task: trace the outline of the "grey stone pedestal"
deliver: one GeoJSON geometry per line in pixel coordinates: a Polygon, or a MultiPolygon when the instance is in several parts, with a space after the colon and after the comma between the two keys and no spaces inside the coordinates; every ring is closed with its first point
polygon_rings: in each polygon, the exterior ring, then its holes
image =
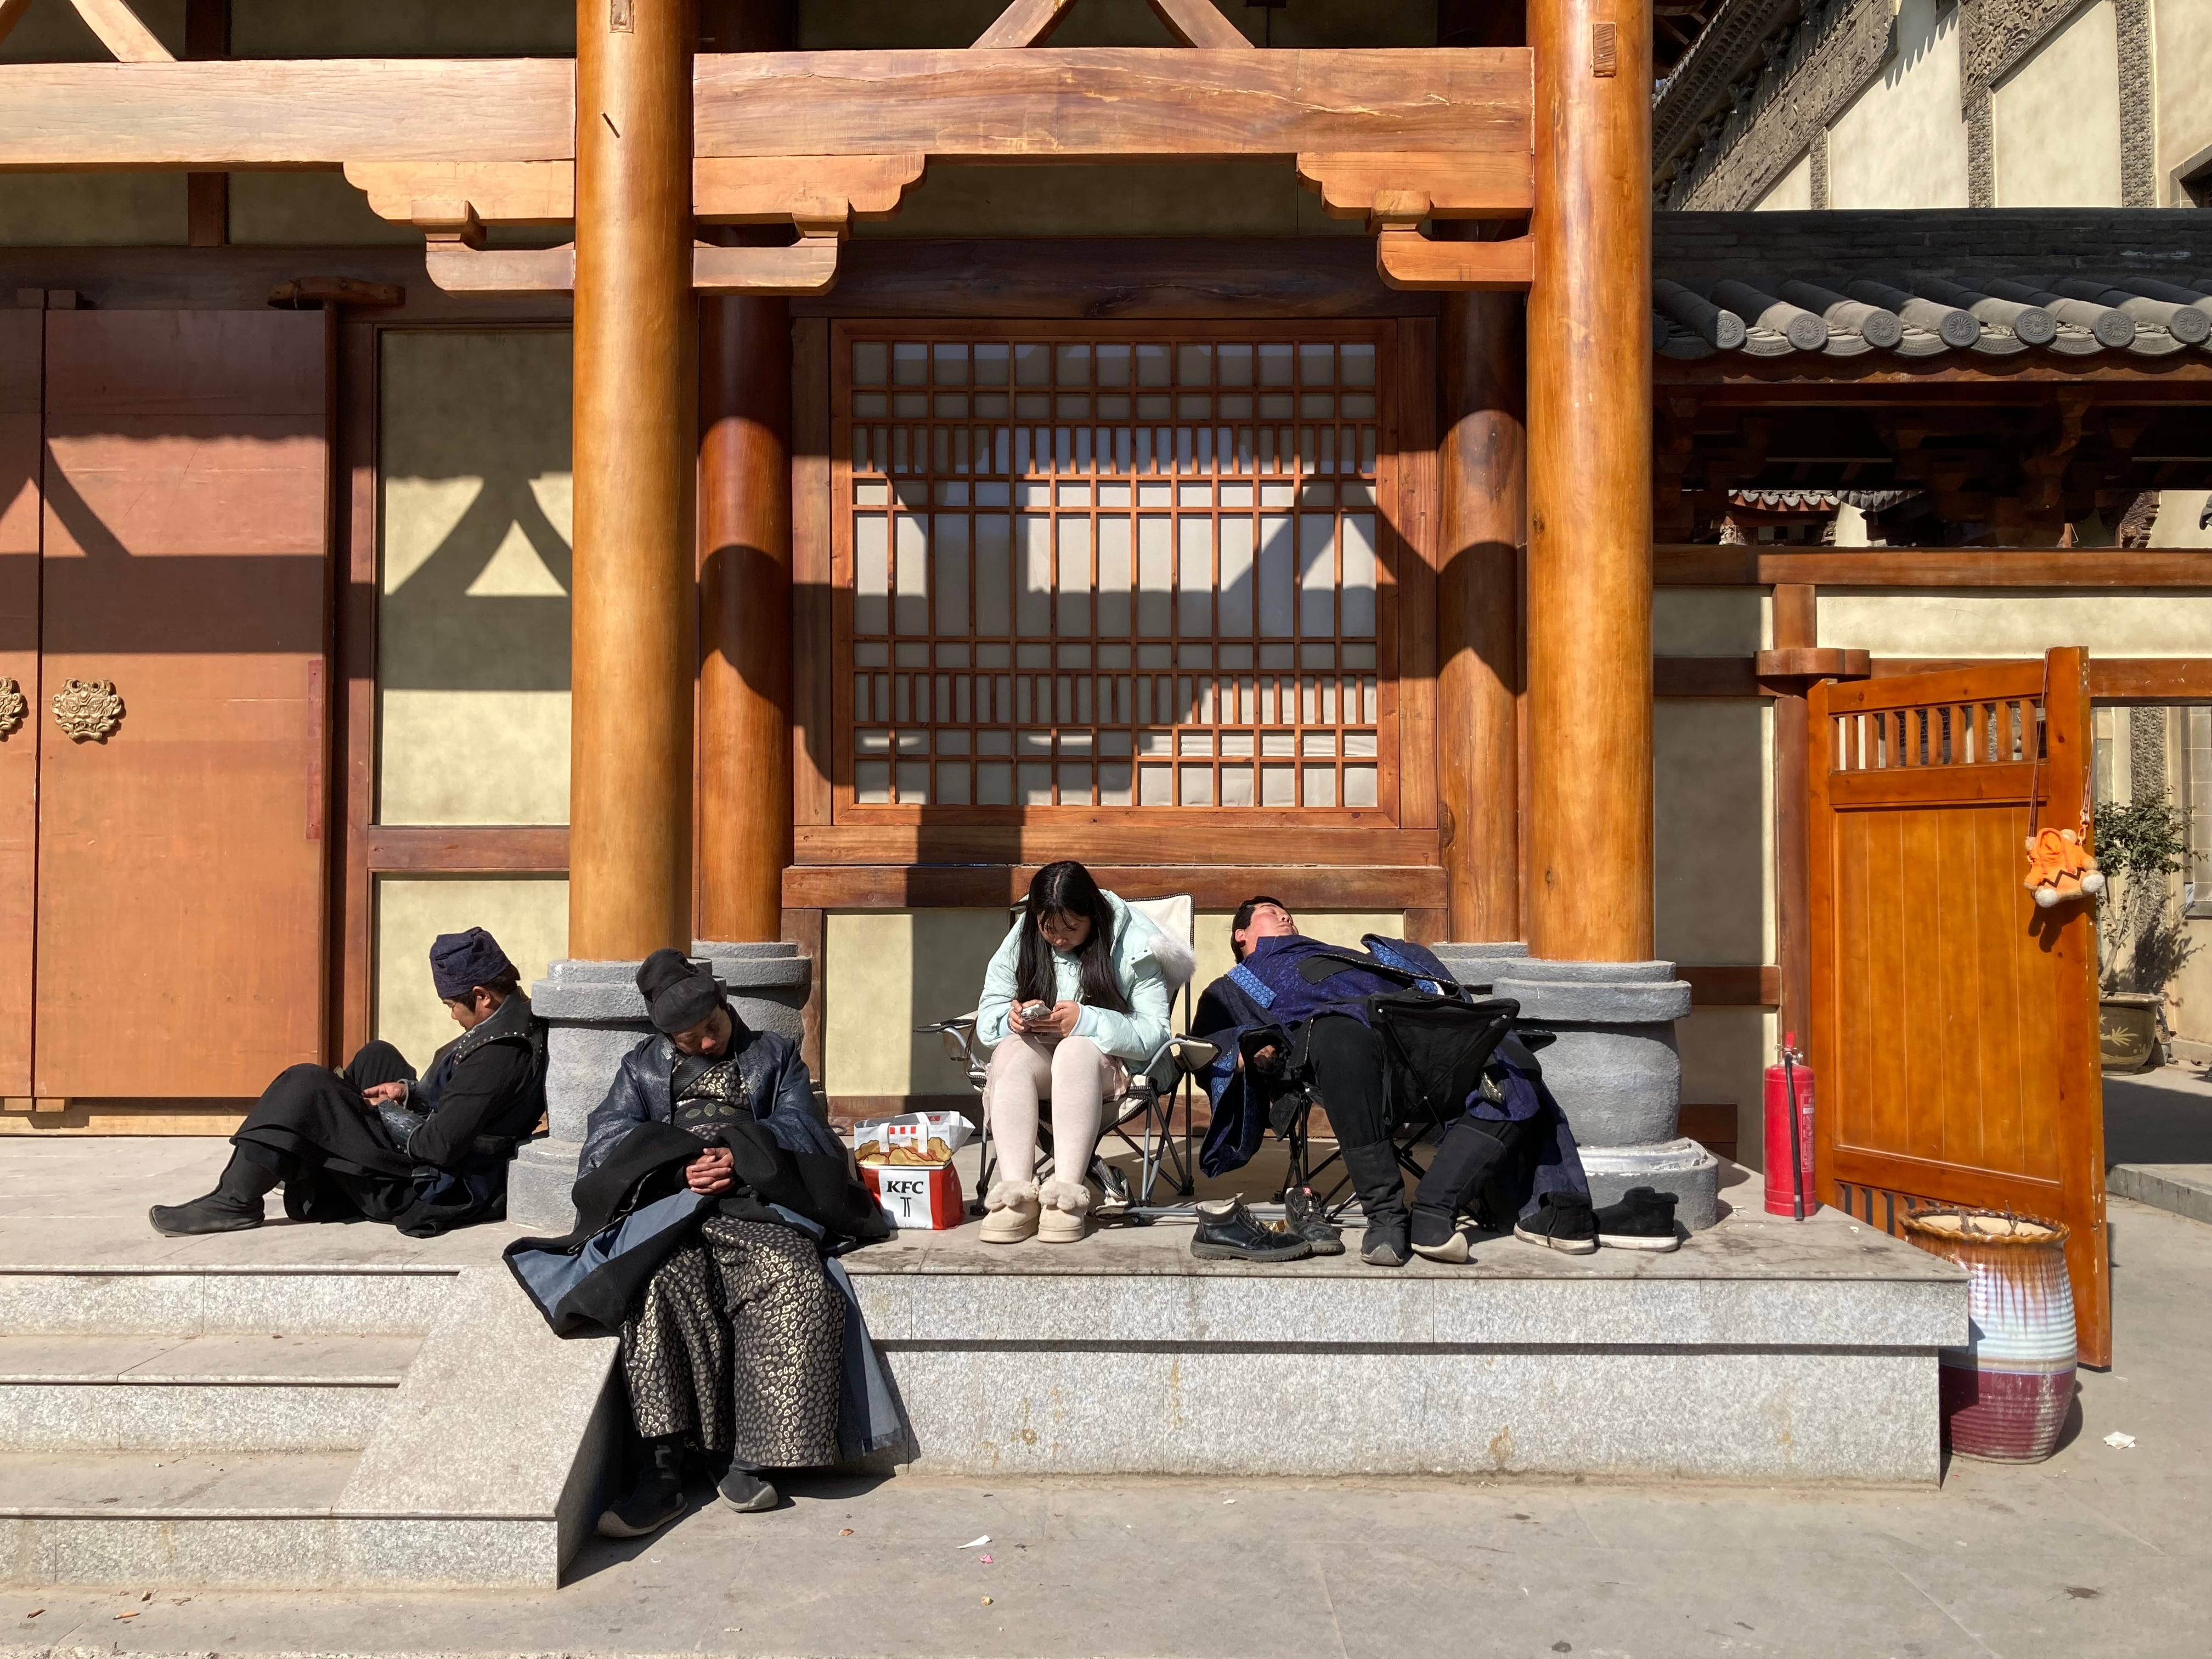
{"type": "MultiPolygon", "coordinates": [[[[574,1223],[570,1197],[588,1114],[603,1100],[623,1055],[652,1030],[643,999],[635,986],[636,962],[562,961],[550,965],[547,977],[532,987],[532,1009],[549,1023],[548,1135],[523,1147],[509,1175],[508,1218],[551,1234],[565,1233],[574,1223]]],[[[739,1017],[750,1026],[800,1041],[803,1010],[811,984],[811,963],[795,945],[780,942],[742,944],[695,941],[691,956],[710,965],[739,1017]]]]}
{"type": "Polygon", "coordinates": [[[1631,1187],[1647,1186],[1676,1195],[1678,1219],[1692,1231],[1711,1227],[1717,1217],[1718,1161],[1700,1145],[1677,1133],[1680,1069],[1673,1024],[1690,1012],[1691,987],[1675,977],[1672,963],[1574,963],[1533,960],[1519,944],[1441,945],[1431,948],[1465,984],[1491,984],[1496,995],[1517,1000],[1523,1017],[1558,1033],[1558,1042],[1540,1053],[1545,1079],[1573,1128],[1595,1203],[1616,1202],[1631,1187]]]}

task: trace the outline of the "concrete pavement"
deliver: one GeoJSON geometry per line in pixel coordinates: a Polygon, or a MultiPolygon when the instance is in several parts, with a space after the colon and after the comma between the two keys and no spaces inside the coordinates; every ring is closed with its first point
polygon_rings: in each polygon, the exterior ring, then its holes
{"type": "Polygon", "coordinates": [[[1954,1461],[1942,1491],[1795,1493],[1729,1487],[1511,1480],[1273,1482],[1121,1479],[808,1480],[773,1515],[743,1517],[707,1503],[655,1540],[589,1546],[556,1594],[270,1595],[0,1591],[0,1659],[20,1654],[740,1654],[831,1656],[1273,1656],[1368,1659],[1434,1654],[1633,1656],[2196,1656],[2212,1651],[2212,1423],[2202,1383],[2212,1363],[2212,1227],[2119,1200],[2112,1206],[2118,1362],[2109,1374],[2083,1373],[2078,1418],[2054,1459],[2025,1469],[1954,1461]],[[2103,1443],[2114,1429],[2136,1437],[2129,1451],[2103,1443]]]}

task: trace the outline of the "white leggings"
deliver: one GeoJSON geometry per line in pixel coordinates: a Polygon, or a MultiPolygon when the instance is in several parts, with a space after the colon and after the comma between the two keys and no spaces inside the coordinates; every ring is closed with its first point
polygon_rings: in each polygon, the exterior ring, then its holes
{"type": "Polygon", "coordinates": [[[1073,1035],[1051,1042],[1030,1035],[1012,1034],[993,1049],[988,1068],[983,1101],[996,1146],[1000,1178],[1018,1186],[1035,1179],[1041,1098],[1052,1104],[1056,1179],[1082,1184],[1100,1133],[1103,1100],[1109,1093],[1118,1094],[1126,1085],[1126,1069],[1087,1037],[1073,1035]]]}

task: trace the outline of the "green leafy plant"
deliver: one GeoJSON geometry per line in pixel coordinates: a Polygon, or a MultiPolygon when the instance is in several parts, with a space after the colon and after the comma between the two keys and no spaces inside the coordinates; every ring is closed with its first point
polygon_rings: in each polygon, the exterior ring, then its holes
{"type": "Polygon", "coordinates": [[[2180,871],[2186,852],[2187,813],[2161,792],[2126,803],[2099,802],[2094,817],[2094,853],[2100,865],[2108,876],[2163,877],[2180,871]]]}

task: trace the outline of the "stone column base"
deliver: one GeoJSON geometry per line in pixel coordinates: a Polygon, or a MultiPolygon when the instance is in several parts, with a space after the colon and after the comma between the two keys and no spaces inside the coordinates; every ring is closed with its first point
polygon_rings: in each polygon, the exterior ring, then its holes
{"type": "Polygon", "coordinates": [[[1673,1024],[1690,1011],[1690,986],[1675,978],[1672,963],[1570,963],[1530,959],[1521,945],[1492,943],[1431,947],[1464,984],[1491,984],[1495,994],[1519,1001],[1523,1018],[1556,1032],[1559,1040],[1540,1054],[1545,1080],[1573,1127],[1595,1204],[1615,1203],[1631,1187],[1645,1186],[1675,1195],[1677,1218],[1692,1231],[1711,1226],[1717,1218],[1718,1160],[1700,1146],[1677,1134],[1680,1071],[1673,1024]]]}
{"type": "MultiPolygon", "coordinates": [[[[571,1195],[588,1115],[604,1098],[623,1056],[652,1030],[643,998],[635,987],[636,962],[562,961],[550,964],[547,977],[531,988],[533,1010],[549,1024],[548,1135],[522,1147],[509,1174],[508,1219],[557,1236],[574,1224],[571,1195]]],[[[749,1026],[799,1041],[812,962],[790,943],[734,944],[696,942],[692,957],[711,967],[737,1013],[749,1026]]]]}

